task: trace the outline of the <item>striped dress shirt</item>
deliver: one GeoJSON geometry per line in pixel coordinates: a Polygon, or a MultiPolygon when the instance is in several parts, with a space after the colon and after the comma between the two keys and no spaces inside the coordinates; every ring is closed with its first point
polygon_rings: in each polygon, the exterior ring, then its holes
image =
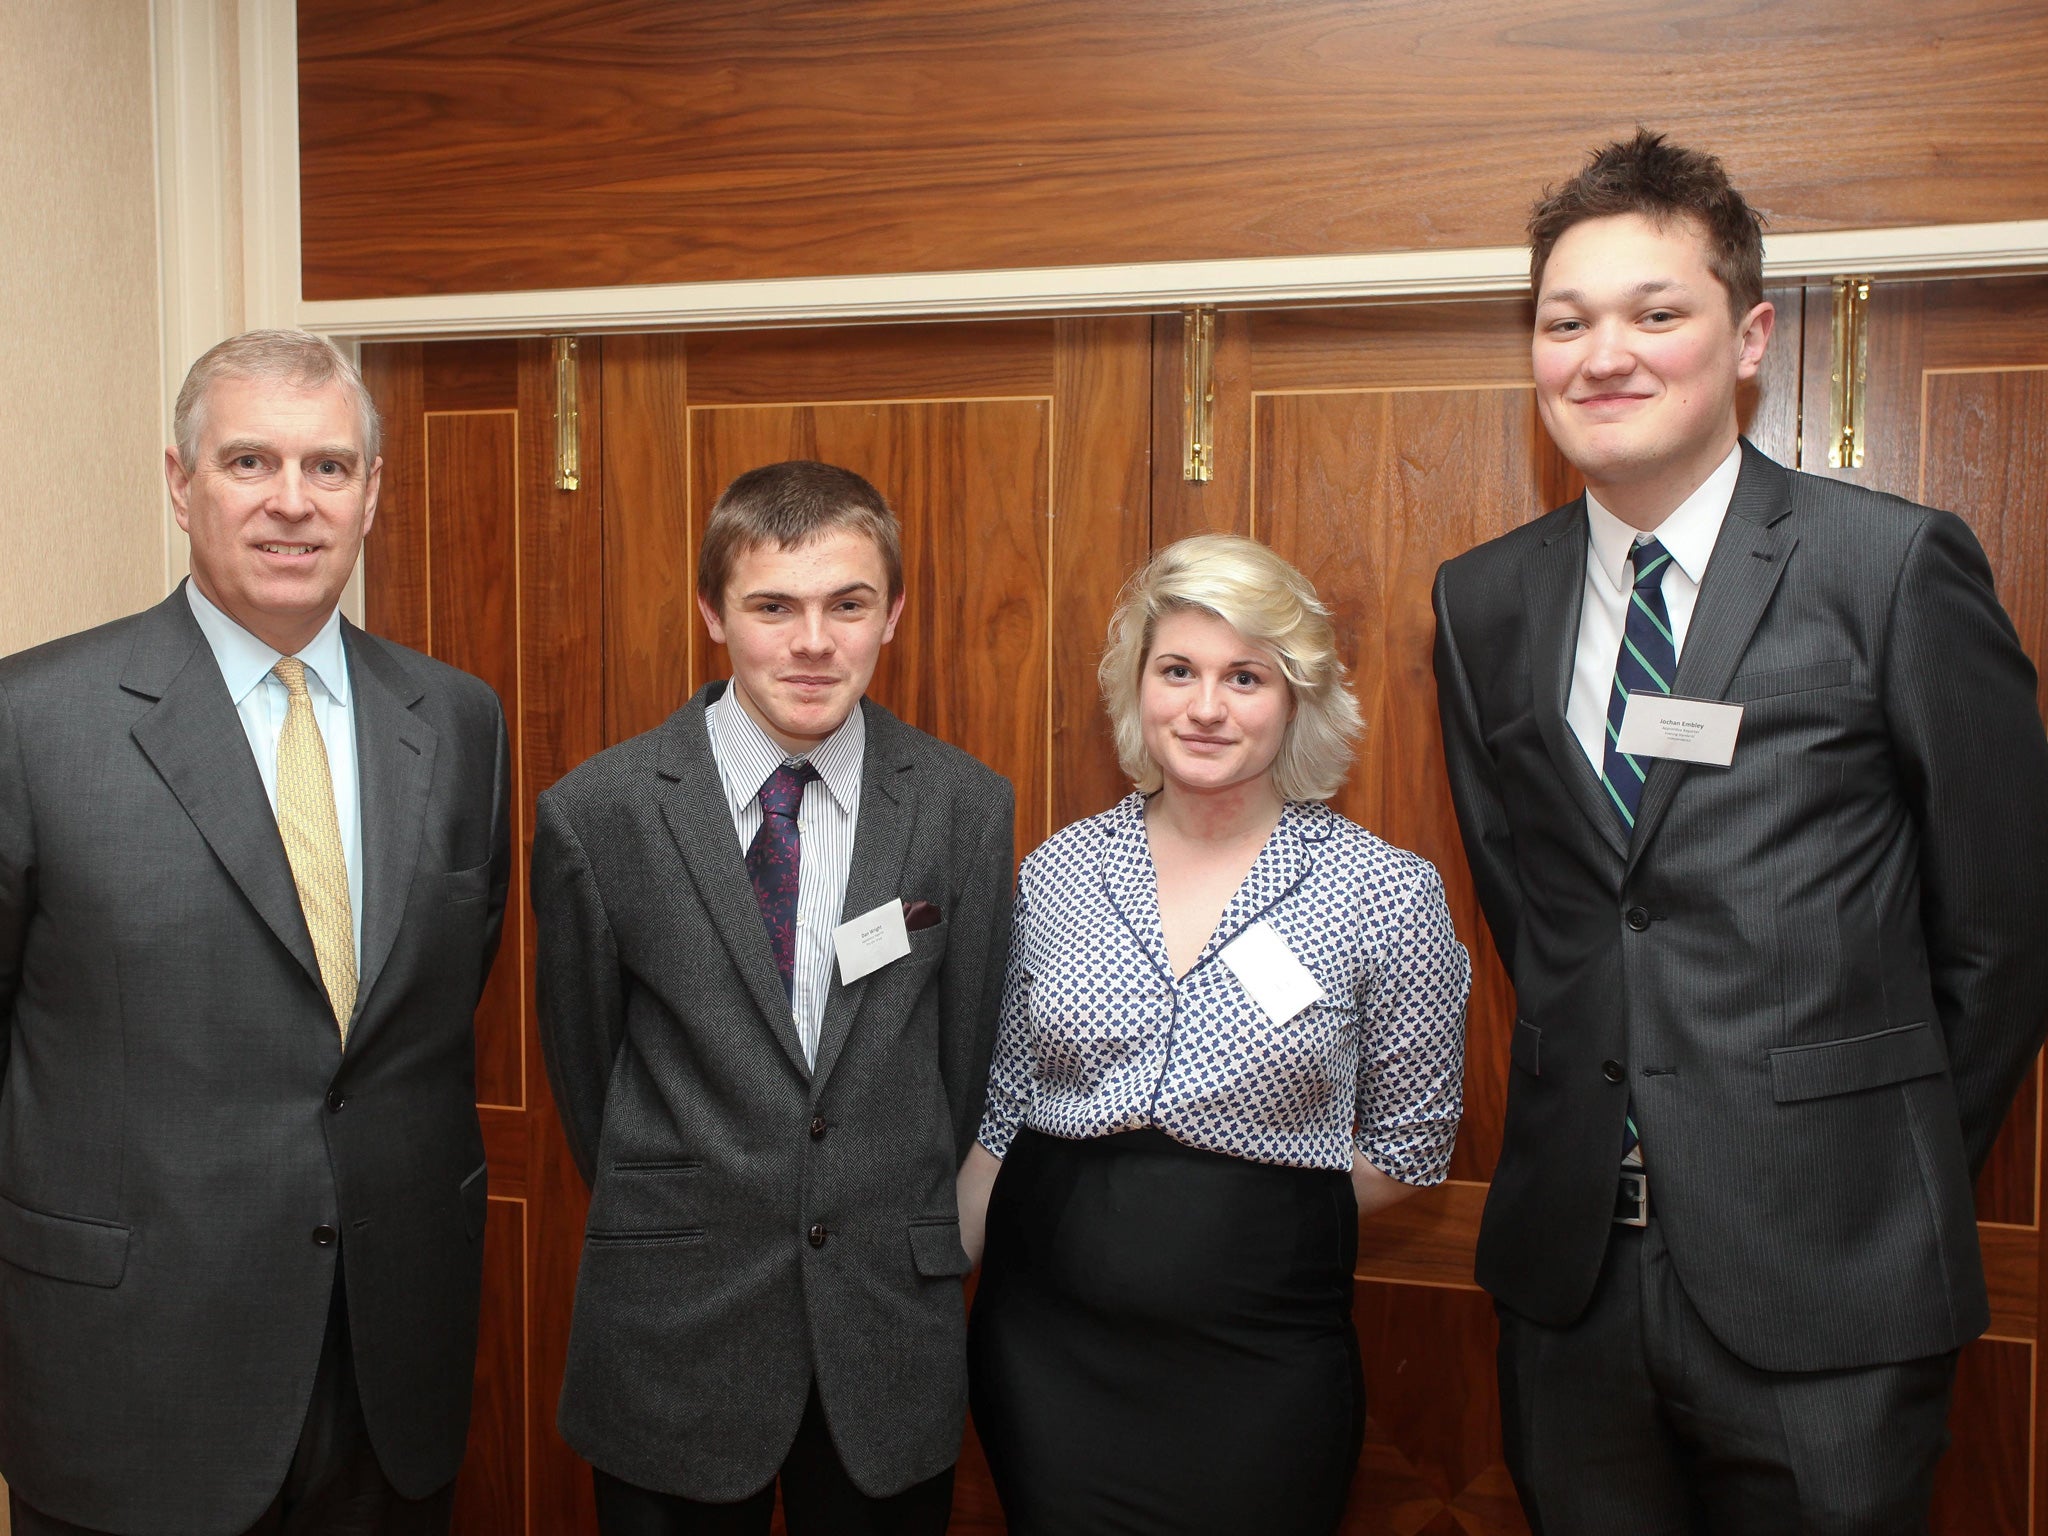
{"type": "MultiPolygon", "coordinates": [[[[792,1013],[807,1064],[814,1065],[822,1021],[833,980],[835,957],[833,935],[841,920],[858,818],[865,739],[864,713],[857,703],[845,722],[807,757],[819,777],[805,786],[799,813],[800,841],[798,917],[792,980],[792,1013]]],[[[777,767],[807,760],[787,756],[742,706],[731,683],[706,711],[707,731],[742,852],[749,848],[764,819],[758,796],[763,785],[777,767]]]]}

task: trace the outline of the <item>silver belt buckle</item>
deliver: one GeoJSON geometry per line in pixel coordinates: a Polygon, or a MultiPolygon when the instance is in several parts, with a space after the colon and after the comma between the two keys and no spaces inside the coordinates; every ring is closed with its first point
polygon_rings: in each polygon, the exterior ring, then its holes
{"type": "Polygon", "coordinates": [[[1647,1176],[1644,1172],[1623,1171],[1620,1175],[1613,1220],[1615,1224],[1639,1228],[1647,1227],[1647,1176]]]}

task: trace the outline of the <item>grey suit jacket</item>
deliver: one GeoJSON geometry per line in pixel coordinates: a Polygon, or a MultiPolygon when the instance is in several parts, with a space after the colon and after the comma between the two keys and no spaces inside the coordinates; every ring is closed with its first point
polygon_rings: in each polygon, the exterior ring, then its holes
{"type": "Polygon", "coordinates": [[[185,1535],[244,1531],[280,1488],[308,1401],[341,1252],[363,1410],[380,1463],[401,1492],[422,1496],[454,1476],[465,1444],[475,1340],[485,1177],[473,1088],[472,1014],[495,948],[509,872],[506,735],[496,698],[480,681],[345,625],[355,707],[365,870],[360,997],[343,1054],[279,835],[240,720],[181,589],[152,610],[0,660],[0,1425],[0,1473],[35,1508],[94,1530],[185,1535]]]}
{"type": "Polygon", "coordinates": [[[1568,1325],[1587,1305],[1610,1233],[1624,1111],[1633,1096],[1655,1209],[1684,1289],[1721,1342],[1754,1366],[1783,1370],[1841,1369],[1953,1350],[1988,1325],[1971,1185],[2048,1024],[2048,752],[2036,703],[2036,681],[1969,528],[1953,515],[1781,468],[1745,442],[1739,480],[1698,600],[1674,692],[1745,707],[1731,767],[1655,763],[1629,839],[1564,719],[1586,566],[1587,518],[1579,501],[1445,564],[1437,578],[1437,679],[1447,758],[1466,851],[1517,1001],[1504,1141],[1479,1236],[1478,1279],[1503,1305],[1548,1325],[1568,1325]]]}
{"type": "Polygon", "coordinates": [[[844,912],[850,917],[900,897],[938,905],[942,922],[911,934],[911,954],[846,987],[834,981],[813,1071],[807,1069],[709,745],[704,711],[723,683],[710,685],[659,728],[598,754],[540,797],[533,856],[542,1039],[558,1109],[592,1196],[560,1411],[564,1438],[596,1466],[639,1486],[703,1500],[734,1501],[765,1486],[785,1458],[814,1379],[844,1466],[864,1493],[886,1496],[945,1469],[958,1453],[966,1403],[961,1249],[954,1182],[980,1114],[1009,944],[1014,804],[1009,782],[867,701],[862,793],[844,912]]]}

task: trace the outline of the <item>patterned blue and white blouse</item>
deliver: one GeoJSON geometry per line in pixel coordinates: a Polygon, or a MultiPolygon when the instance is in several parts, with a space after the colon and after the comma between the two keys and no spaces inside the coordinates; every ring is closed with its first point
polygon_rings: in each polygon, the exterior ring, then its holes
{"type": "Polygon", "coordinates": [[[1461,1109],[1464,1010],[1470,983],[1470,960],[1454,934],[1439,875],[1428,861],[1387,844],[1321,803],[1290,802],[1192,968],[1177,980],[1168,959],[1140,796],[1134,793],[1108,811],[1064,828],[1023,862],[1007,989],[979,1143],[1001,1158],[1019,1126],[1074,1140],[1152,1126],[1191,1146],[1265,1163],[1348,1171],[1354,1147],[1379,1171],[1413,1186],[1439,1183],[1446,1174],[1461,1109]],[[1328,995],[1281,1025],[1272,1025],[1218,952],[1262,918],[1275,929],[1328,995]]]}

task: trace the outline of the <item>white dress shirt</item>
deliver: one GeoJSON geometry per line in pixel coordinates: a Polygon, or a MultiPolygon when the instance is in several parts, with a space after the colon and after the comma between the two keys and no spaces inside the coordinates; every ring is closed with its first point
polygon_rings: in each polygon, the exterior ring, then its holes
{"type": "MultiPolygon", "coordinates": [[[[792,1012],[807,1064],[814,1065],[836,957],[833,936],[840,923],[858,819],[865,740],[864,711],[856,704],[845,723],[807,756],[820,778],[806,784],[799,810],[798,914],[792,978],[792,1012]]],[[[743,854],[751,845],[763,819],[758,793],[777,767],[807,760],[787,756],[742,706],[731,683],[706,711],[707,730],[743,854]]]]}
{"type": "MultiPolygon", "coordinates": [[[[302,661],[315,720],[327,754],[341,843],[347,868],[352,923],[358,975],[362,965],[363,867],[359,781],[350,679],[337,606],[312,641],[295,654],[302,661]]],[[[278,739],[289,708],[289,692],[272,670],[282,654],[254,636],[208,600],[193,581],[185,585],[189,606],[212,651],[246,735],[272,810],[276,814],[278,739]]]]}
{"type": "Polygon", "coordinates": [[[1653,533],[1643,533],[1611,514],[1588,491],[1586,501],[1590,532],[1582,608],[1566,720],[1597,775],[1604,770],[1607,710],[1633,582],[1630,554],[1635,545],[1654,536],[1670,554],[1661,588],[1671,623],[1675,654],[1681,657],[1700,587],[1729,506],[1741,466],[1740,444],[1653,533]]]}

